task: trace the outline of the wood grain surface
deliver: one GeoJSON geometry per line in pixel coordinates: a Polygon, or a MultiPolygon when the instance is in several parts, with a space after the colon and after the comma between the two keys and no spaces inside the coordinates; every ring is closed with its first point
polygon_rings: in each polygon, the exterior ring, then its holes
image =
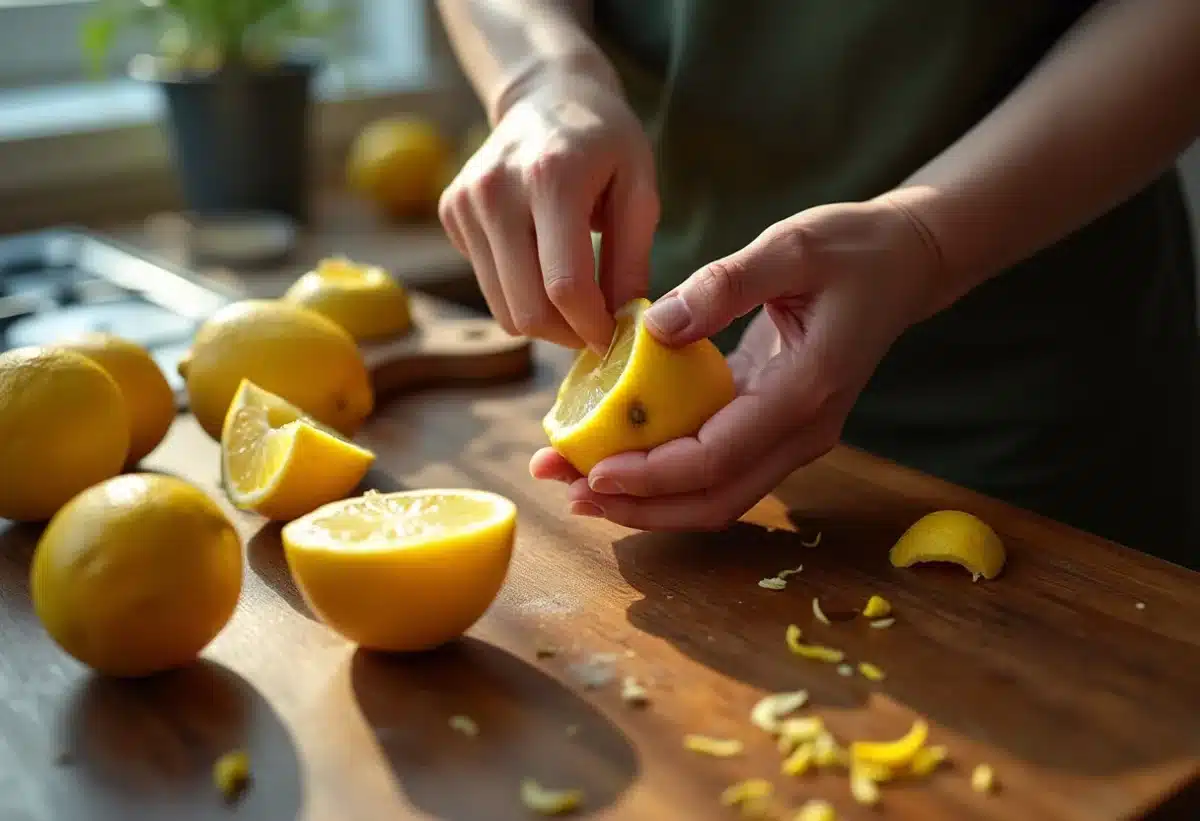
{"type": "MultiPolygon", "coordinates": [[[[521,778],[584,789],[586,819],[736,819],[717,799],[723,787],[743,777],[773,779],[787,807],[818,795],[833,800],[842,819],[1099,819],[1200,817],[1200,576],[844,448],[797,474],[733,529],[708,535],[653,535],[566,515],[563,489],[531,480],[527,457],[543,440],[539,422],[566,363],[560,352],[538,347],[533,377],[514,385],[420,393],[387,402],[361,438],[380,455],[371,487],[469,486],[503,492],[519,505],[518,544],[507,584],[495,606],[465,638],[430,654],[395,658],[360,652],[314,621],[287,575],[276,527],[230,511],[247,543],[244,598],[232,621],[193,668],[136,683],[94,678],[49,642],[30,610],[26,573],[37,529],[13,525],[0,534],[0,820],[17,821],[248,819],[504,821],[531,817],[517,799],[521,778]],[[932,740],[949,746],[953,763],[927,782],[884,785],[881,806],[867,810],[852,803],[844,775],[780,776],[772,742],[748,724],[748,711],[763,691],[809,688],[816,710],[842,739],[899,736],[918,714],[930,720],[932,740]],[[961,569],[891,569],[885,552],[904,528],[926,511],[947,507],[971,510],[991,522],[1007,543],[1011,560],[1000,580],[974,584],[961,569]],[[792,621],[813,638],[883,667],[888,677],[877,685],[789,655],[782,635],[792,621]],[[238,746],[251,753],[254,783],[238,803],[226,805],[211,785],[213,759],[238,746]],[[816,595],[835,613],[858,608],[872,592],[891,599],[897,622],[887,630],[870,629],[862,619],[816,624],[809,605],[816,595]],[[720,761],[684,751],[680,739],[691,732],[742,739],[747,753],[720,761]],[[595,689],[584,687],[577,666],[599,653],[614,653],[618,681],[595,689]],[[974,794],[967,785],[971,767],[991,762],[1001,787],[991,796],[974,794]],[[652,699],[640,710],[620,701],[619,678],[636,675],[652,699]],[[805,569],[779,592],[759,588],[756,581],[799,563],[805,569]],[[468,739],[447,725],[455,713],[475,719],[480,735],[468,739]],[[537,648],[550,641],[562,651],[539,659],[537,648]]],[[[219,497],[217,447],[185,416],[147,465],[186,477],[219,497]]]]}

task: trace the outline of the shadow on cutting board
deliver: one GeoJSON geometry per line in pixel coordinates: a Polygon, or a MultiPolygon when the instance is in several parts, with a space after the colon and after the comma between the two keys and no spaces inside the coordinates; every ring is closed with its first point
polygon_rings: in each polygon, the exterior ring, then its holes
{"type": "MultiPolygon", "coordinates": [[[[868,514],[827,507],[812,497],[802,513],[792,510],[784,527],[771,528],[740,522],[720,533],[637,533],[613,544],[619,572],[642,596],[627,607],[627,618],[634,627],[664,639],[692,659],[724,675],[765,691],[808,688],[814,705],[850,720],[877,697],[929,718],[934,726],[1038,765],[1087,776],[1110,775],[1171,762],[1194,751],[1195,705],[1180,694],[1200,692],[1200,667],[1181,662],[1193,654],[1191,646],[1160,636],[1151,644],[1130,624],[1086,609],[1086,603],[1036,575],[1036,556],[1011,561],[998,581],[974,583],[964,569],[940,564],[904,570],[891,567],[886,553],[902,532],[926,510],[917,505],[882,505],[868,514]],[[840,676],[835,665],[797,658],[787,650],[783,632],[793,622],[803,630],[804,640],[843,649],[847,662],[869,661],[886,671],[886,680],[875,684],[858,675],[840,676]],[[887,629],[875,629],[857,613],[871,594],[883,595],[893,603],[896,622],[887,629]],[[805,568],[778,591],[760,588],[757,581],[798,565],[805,568]],[[817,597],[833,623],[825,626],[813,616],[812,600],[817,597]],[[1156,710],[1133,715],[1125,704],[1155,703],[1156,710]],[[823,535],[819,546],[805,547],[817,531],[823,535]]],[[[902,733],[906,719],[887,724],[902,733]]]]}
{"type": "Polygon", "coordinates": [[[61,722],[62,747],[51,800],[55,806],[47,819],[87,819],[91,821],[198,821],[210,819],[250,819],[254,821],[294,821],[302,807],[302,783],[296,750],[282,719],[247,681],[219,664],[203,660],[181,670],[138,680],[119,680],[87,675],[63,711],[61,722]],[[252,782],[239,798],[227,802],[213,783],[213,765],[220,756],[237,749],[249,753],[252,782]]]}
{"type": "Polygon", "coordinates": [[[354,694],[408,799],[423,812],[445,821],[528,819],[532,813],[520,803],[521,780],[530,776],[549,789],[578,788],[586,795],[580,817],[610,806],[634,780],[640,770],[634,749],[621,731],[587,702],[538,669],[503,650],[476,639],[465,638],[430,652],[403,657],[357,651],[350,665],[354,694]],[[451,728],[448,720],[457,715],[469,717],[479,728],[473,738],[451,728]]]}

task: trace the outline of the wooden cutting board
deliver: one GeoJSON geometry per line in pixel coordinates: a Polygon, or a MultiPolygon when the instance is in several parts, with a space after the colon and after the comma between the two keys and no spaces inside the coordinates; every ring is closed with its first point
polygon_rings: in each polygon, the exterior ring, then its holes
{"type": "MultiPolygon", "coordinates": [[[[540,422],[570,359],[567,352],[536,344],[532,379],[475,390],[429,390],[380,406],[358,438],[379,455],[372,488],[467,486],[500,491],[519,505],[518,541],[508,581],[493,609],[462,640],[434,653],[394,658],[363,652],[332,634],[307,610],[288,574],[275,527],[225,506],[246,543],[245,588],[235,617],[192,669],[142,682],[113,682],[91,676],[49,642],[29,607],[28,564],[38,529],[0,525],[0,819],[26,821],[530,821],[518,798],[521,778],[583,790],[588,821],[734,821],[739,815],[718,802],[722,789],[741,778],[767,777],[789,808],[817,795],[834,801],[840,821],[1114,821],[1200,818],[1200,575],[843,447],[796,474],[739,524],[715,534],[646,534],[567,514],[564,489],[529,477],[528,456],[545,441],[540,422]],[[933,742],[949,746],[952,762],[928,782],[886,784],[878,809],[855,806],[841,773],[781,777],[776,746],[748,723],[751,706],[767,691],[809,689],[811,706],[842,739],[897,737],[917,715],[929,720],[933,742]],[[975,583],[959,568],[894,569],[886,562],[887,547],[916,517],[939,508],[967,509],[991,523],[1008,545],[1010,560],[999,580],[975,583]],[[788,623],[887,672],[881,683],[837,674],[836,666],[794,658],[783,643],[788,623]],[[227,806],[212,787],[212,761],[234,747],[250,751],[254,782],[240,802],[227,806]],[[896,624],[881,631],[856,618],[824,626],[810,612],[814,595],[833,613],[856,609],[874,592],[895,605],[896,624]],[[746,753],[720,761],[684,751],[686,732],[741,739],[746,753]],[[970,791],[969,772],[981,760],[993,764],[1001,787],[991,796],[970,791]],[[578,673],[599,654],[612,661],[616,680],[590,689],[578,673]],[[620,700],[620,679],[627,674],[645,684],[651,703],[635,709],[620,700]],[[756,581],[802,563],[781,592],[762,589],[756,581]],[[469,738],[449,727],[454,714],[474,718],[480,734],[469,738]]],[[[185,415],[147,465],[192,480],[220,500],[217,445],[185,415]]]]}

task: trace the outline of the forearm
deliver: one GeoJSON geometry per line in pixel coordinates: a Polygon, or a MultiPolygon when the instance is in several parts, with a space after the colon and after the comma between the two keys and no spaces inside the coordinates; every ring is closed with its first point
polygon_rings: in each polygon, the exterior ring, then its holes
{"type": "Polygon", "coordinates": [[[1195,0],[1109,0],[1098,5],[1076,25],[1007,100],[969,132],[886,197],[903,204],[931,236],[946,284],[945,304],[996,273],[1066,236],[1133,194],[1164,172],[1200,132],[1200,3],[1195,0]]]}
{"type": "Polygon", "coordinates": [[[494,124],[525,85],[548,73],[585,75],[600,82],[618,85],[615,70],[587,33],[591,4],[588,0],[510,0],[501,4],[491,0],[438,0],[438,6],[450,40],[460,63],[494,124]]]}

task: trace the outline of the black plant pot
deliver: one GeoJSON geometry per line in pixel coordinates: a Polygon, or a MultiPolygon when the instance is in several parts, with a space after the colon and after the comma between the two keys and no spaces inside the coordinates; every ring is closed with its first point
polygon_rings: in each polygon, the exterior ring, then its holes
{"type": "Polygon", "coordinates": [[[275,211],[304,224],[308,215],[308,147],[311,83],[315,68],[311,63],[293,62],[267,69],[232,66],[210,74],[159,75],[153,78],[165,90],[172,150],[187,208],[199,214],[244,211],[275,211]]]}

